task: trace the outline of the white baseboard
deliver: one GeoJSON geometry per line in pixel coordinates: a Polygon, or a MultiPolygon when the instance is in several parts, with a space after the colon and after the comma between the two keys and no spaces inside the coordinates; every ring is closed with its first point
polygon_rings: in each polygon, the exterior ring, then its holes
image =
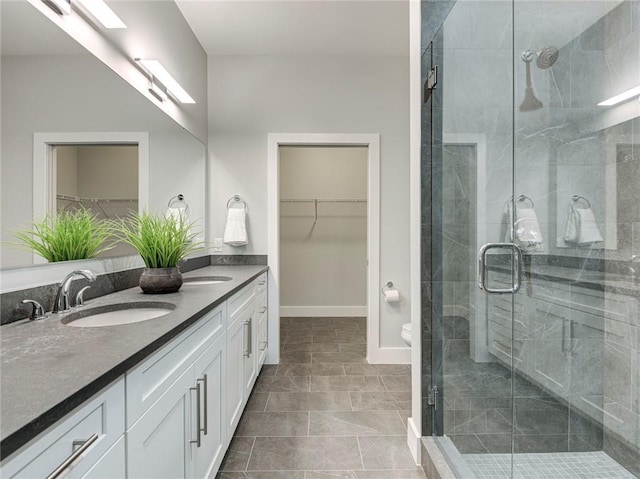
{"type": "Polygon", "coordinates": [[[365,317],[367,314],[367,310],[366,306],[280,306],[280,316],[283,317],[365,317]]]}
{"type": "Polygon", "coordinates": [[[411,364],[411,349],[408,347],[392,348],[371,348],[368,352],[367,361],[371,364],[411,364]]]}
{"type": "Polygon", "coordinates": [[[417,465],[421,465],[421,445],[420,443],[421,435],[418,431],[416,426],[412,418],[408,418],[407,423],[407,442],[411,453],[417,465]]]}

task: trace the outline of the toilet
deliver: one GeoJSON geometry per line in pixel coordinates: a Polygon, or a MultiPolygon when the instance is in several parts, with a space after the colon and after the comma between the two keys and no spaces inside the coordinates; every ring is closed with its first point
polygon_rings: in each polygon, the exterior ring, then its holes
{"type": "Polygon", "coordinates": [[[402,325],[401,337],[405,342],[407,345],[411,346],[411,340],[412,330],[411,323],[406,323],[402,325]]]}

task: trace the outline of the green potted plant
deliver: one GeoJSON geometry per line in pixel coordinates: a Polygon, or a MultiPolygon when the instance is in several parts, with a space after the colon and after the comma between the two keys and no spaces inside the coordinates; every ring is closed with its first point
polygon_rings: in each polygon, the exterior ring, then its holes
{"type": "Polygon", "coordinates": [[[140,254],[145,264],[145,268],[139,280],[139,284],[145,294],[160,294],[177,292],[182,284],[182,276],[177,265],[186,255],[200,249],[202,245],[194,241],[197,234],[191,232],[193,224],[179,217],[143,212],[142,214],[133,213],[130,217],[115,222],[114,227],[121,242],[131,245],[140,254]]]}
{"type": "Polygon", "coordinates": [[[85,209],[58,213],[56,217],[47,216],[41,220],[34,220],[31,228],[14,231],[13,235],[19,240],[14,245],[21,249],[34,252],[50,262],[55,262],[95,258],[101,253],[113,247],[113,243],[109,243],[108,240],[112,233],[111,223],[100,219],[93,213],[85,209]]]}

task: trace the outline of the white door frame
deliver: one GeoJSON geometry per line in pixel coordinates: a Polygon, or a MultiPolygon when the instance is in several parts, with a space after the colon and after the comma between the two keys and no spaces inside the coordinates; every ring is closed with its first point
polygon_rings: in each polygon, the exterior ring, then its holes
{"type": "Polygon", "coordinates": [[[269,351],[266,362],[271,365],[279,363],[280,339],[280,294],[279,290],[280,258],[280,227],[279,223],[280,203],[279,166],[279,146],[363,146],[368,148],[367,239],[367,361],[373,363],[377,362],[380,355],[380,330],[379,326],[380,310],[379,297],[380,283],[380,134],[302,134],[268,133],[268,249],[269,281],[268,305],[269,311],[269,351]]]}
{"type": "MultiPolygon", "coordinates": [[[[138,145],[138,209],[140,213],[149,207],[149,136],[147,132],[60,132],[40,133],[36,132],[34,136],[33,151],[33,212],[34,218],[43,218],[48,215],[54,215],[56,210],[56,163],[53,153],[54,146],[62,145],[121,144],[138,145]]],[[[43,258],[34,253],[34,264],[47,263],[43,258]]]]}

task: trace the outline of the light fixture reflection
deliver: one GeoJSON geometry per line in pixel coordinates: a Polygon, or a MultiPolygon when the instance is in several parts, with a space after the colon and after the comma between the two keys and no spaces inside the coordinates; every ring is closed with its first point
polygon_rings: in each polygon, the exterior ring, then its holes
{"type": "Polygon", "coordinates": [[[125,24],[103,0],[78,0],[90,13],[94,17],[107,29],[118,29],[127,28],[125,24]]]}
{"type": "Polygon", "coordinates": [[[142,65],[151,75],[166,87],[167,91],[179,101],[182,103],[188,103],[193,104],[195,101],[162,65],[159,61],[136,58],[135,61],[142,65]]]}
{"type": "Polygon", "coordinates": [[[625,101],[636,96],[640,96],[640,85],[621,93],[602,102],[598,103],[598,106],[612,106],[625,101]]]}

